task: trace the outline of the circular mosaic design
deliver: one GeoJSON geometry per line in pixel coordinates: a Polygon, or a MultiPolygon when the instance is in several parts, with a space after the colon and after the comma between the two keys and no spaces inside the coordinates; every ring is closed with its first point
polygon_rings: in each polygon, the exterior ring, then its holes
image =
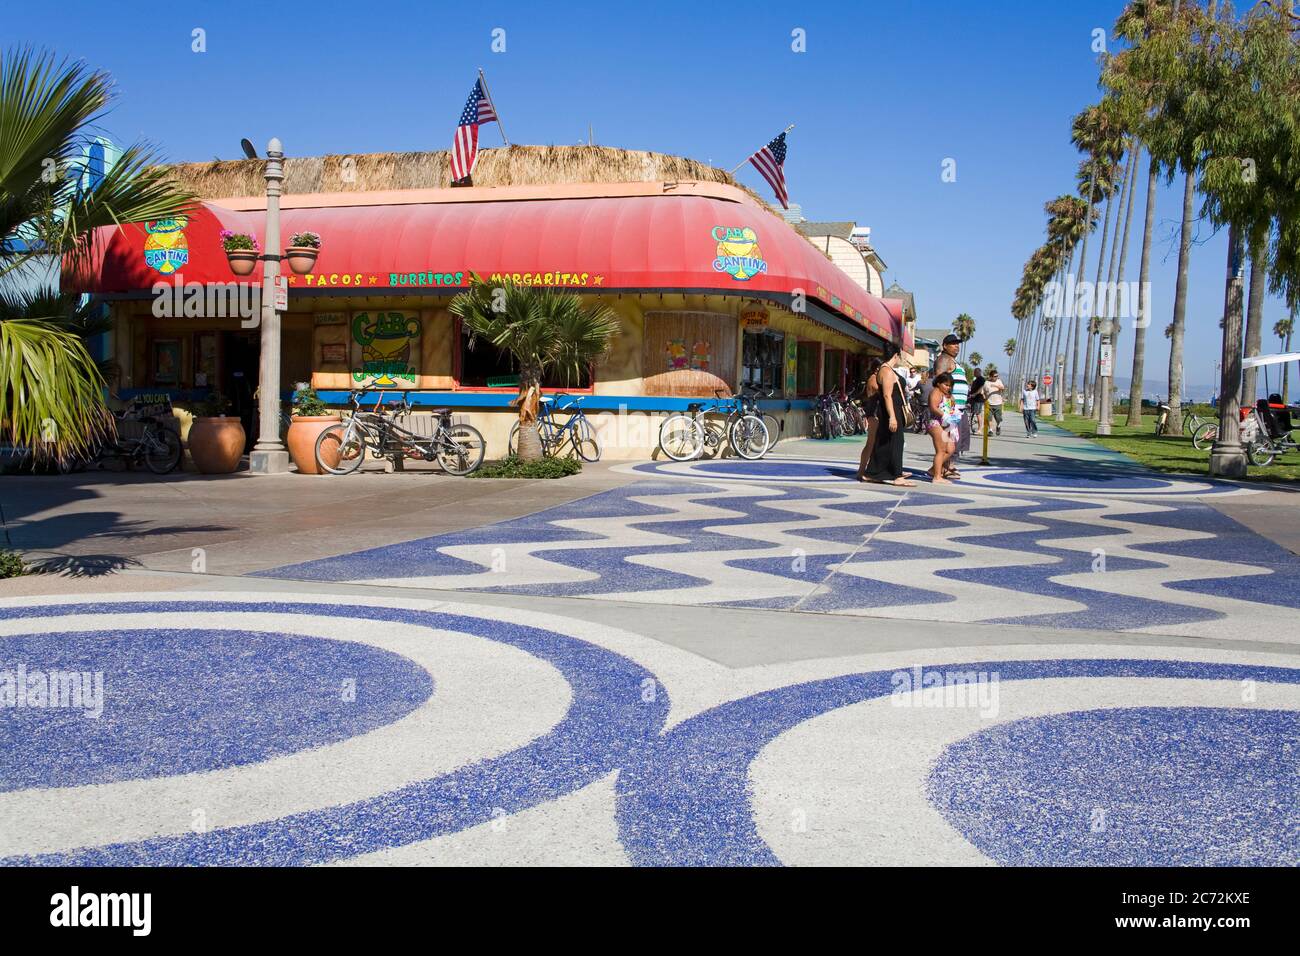
{"type": "Polygon", "coordinates": [[[350,738],[404,717],[433,693],[433,681],[425,670],[399,655],[357,643],[300,636],[208,629],[176,630],[142,630],[48,633],[0,640],[0,674],[15,675],[13,709],[4,713],[4,747],[0,749],[0,791],[83,785],[191,773],[251,763],[350,738]]]}
{"type": "Polygon", "coordinates": [[[1300,752],[1300,714],[1291,711],[1153,707],[1064,713],[1000,724],[949,745],[929,777],[929,797],[946,819],[980,850],[1003,865],[1201,866],[1221,864],[1227,854],[1239,865],[1276,865],[1279,848],[1300,844],[1300,813],[1297,809],[1295,768],[1300,752]]]}

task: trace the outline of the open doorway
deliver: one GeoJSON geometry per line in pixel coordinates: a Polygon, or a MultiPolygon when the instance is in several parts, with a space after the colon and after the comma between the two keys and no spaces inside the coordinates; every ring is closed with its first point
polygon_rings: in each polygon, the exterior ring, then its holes
{"type": "Polygon", "coordinates": [[[246,451],[256,442],[256,403],[253,397],[259,378],[260,339],[256,335],[243,332],[223,332],[222,337],[222,365],[219,391],[232,402],[228,414],[239,417],[244,427],[246,438],[246,451]]]}

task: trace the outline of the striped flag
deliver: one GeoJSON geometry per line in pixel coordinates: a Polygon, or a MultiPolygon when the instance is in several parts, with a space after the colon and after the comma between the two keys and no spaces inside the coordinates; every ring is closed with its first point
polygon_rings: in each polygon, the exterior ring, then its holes
{"type": "Polygon", "coordinates": [[[475,164],[478,148],[479,125],[497,120],[496,113],[480,78],[474,85],[459,120],[451,153],[451,177],[454,182],[469,177],[475,164]]]}
{"type": "Polygon", "coordinates": [[[786,141],[786,133],[782,132],[765,147],[748,159],[770,184],[784,209],[789,208],[787,191],[783,168],[787,150],[786,141]]]}

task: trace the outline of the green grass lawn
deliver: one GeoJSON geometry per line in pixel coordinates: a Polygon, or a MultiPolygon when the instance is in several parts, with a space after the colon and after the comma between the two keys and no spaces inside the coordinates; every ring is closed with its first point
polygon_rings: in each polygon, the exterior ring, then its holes
{"type": "MultiPolygon", "coordinates": [[[[1163,472],[1208,476],[1209,450],[1197,451],[1187,436],[1158,436],[1154,434],[1154,417],[1146,414],[1142,428],[1133,428],[1120,424],[1113,425],[1111,436],[1096,435],[1096,422],[1089,418],[1067,414],[1064,422],[1051,422],[1113,451],[1123,454],[1152,469],[1163,472]]],[[[1247,480],[1279,482],[1300,481],[1300,452],[1290,451],[1265,468],[1248,465],[1247,480]]],[[[1126,416],[1126,412],[1118,412],[1116,417],[1121,423],[1126,416]]]]}

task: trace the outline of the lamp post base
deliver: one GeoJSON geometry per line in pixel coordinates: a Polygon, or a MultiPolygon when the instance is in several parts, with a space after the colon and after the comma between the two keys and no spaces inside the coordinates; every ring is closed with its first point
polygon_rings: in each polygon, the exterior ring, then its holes
{"type": "Polygon", "coordinates": [[[1245,478],[1247,471],[1247,460],[1243,447],[1238,443],[1226,444],[1214,443],[1209,459],[1209,474],[1216,477],[1237,478],[1245,478]]]}
{"type": "Polygon", "coordinates": [[[255,448],[250,454],[250,464],[249,469],[251,474],[283,474],[289,472],[290,459],[287,450],[260,450],[255,448]]]}

